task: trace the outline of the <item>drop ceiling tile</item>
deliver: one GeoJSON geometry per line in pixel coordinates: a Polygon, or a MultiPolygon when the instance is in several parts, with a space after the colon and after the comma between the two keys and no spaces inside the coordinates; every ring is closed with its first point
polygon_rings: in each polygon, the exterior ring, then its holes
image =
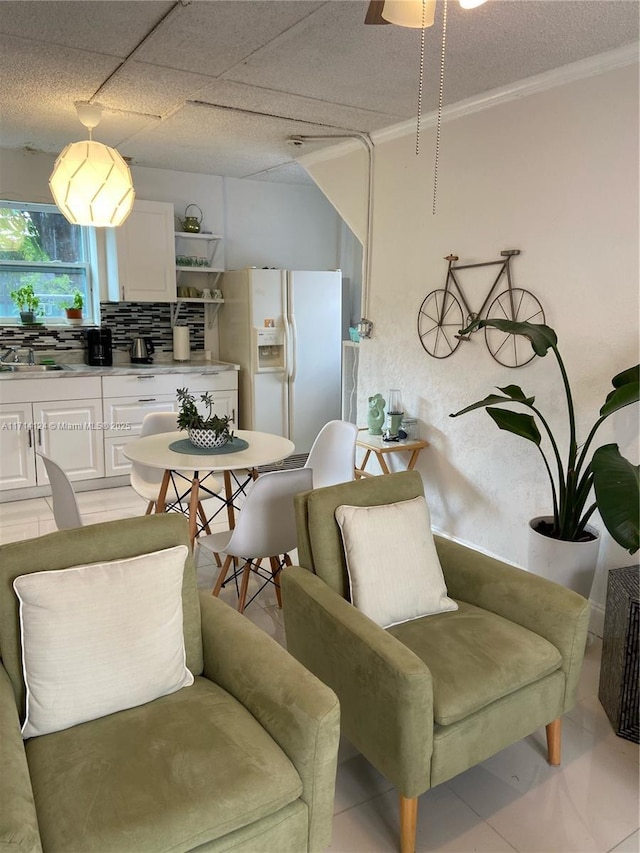
{"type": "Polygon", "coordinates": [[[198,93],[197,100],[215,104],[234,107],[317,124],[322,126],[363,131],[369,131],[388,126],[407,117],[398,113],[388,114],[354,108],[313,98],[307,98],[275,91],[259,86],[250,86],[223,80],[215,80],[207,83],[198,93]]]}
{"type": "Polygon", "coordinates": [[[0,32],[60,46],[72,47],[122,57],[128,55],[151,28],[174,4],[168,0],[154,0],[150,2],[115,2],[111,0],[65,0],[54,2],[50,0],[1,0],[0,5],[0,32]]]}
{"type": "Polygon", "coordinates": [[[162,116],[179,107],[189,98],[198,98],[202,89],[210,82],[210,78],[186,72],[131,61],[114,76],[99,93],[99,99],[101,103],[112,108],[162,116]]]}
{"type": "Polygon", "coordinates": [[[256,180],[268,182],[315,186],[316,184],[305,169],[296,162],[289,162],[260,173],[246,176],[252,180],[256,180]]]}
{"type": "Polygon", "coordinates": [[[312,127],[303,123],[277,120],[241,114],[222,109],[188,106],[126,145],[127,151],[139,165],[151,165],[144,160],[144,152],[152,144],[155,159],[159,154],[165,163],[180,158],[181,168],[187,171],[200,172],[203,164],[209,164],[211,173],[243,178],[294,160],[294,151],[287,140],[291,134],[313,131],[312,127]]]}
{"type": "Polygon", "coordinates": [[[210,0],[210,2],[195,2],[185,7],[173,18],[170,28],[161,29],[151,37],[136,55],[137,60],[192,72],[215,76],[243,60],[257,49],[293,26],[324,4],[307,0],[252,0],[246,3],[235,0],[210,0]]]}

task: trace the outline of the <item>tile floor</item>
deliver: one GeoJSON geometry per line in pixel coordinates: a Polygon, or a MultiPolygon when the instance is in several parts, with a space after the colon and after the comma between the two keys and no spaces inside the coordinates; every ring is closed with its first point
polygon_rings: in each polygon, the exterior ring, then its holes
{"type": "MultiPolygon", "coordinates": [[[[546,764],[544,729],[422,796],[419,807],[417,852],[500,853],[511,850],[526,853],[637,853],[640,849],[639,814],[638,746],[615,736],[597,697],[601,643],[597,638],[588,647],[576,705],[563,722],[563,767],[553,769],[546,764]]],[[[388,782],[344,739],[340,749],[331,853],[374,853],[397,850],[398,827],[397,796],[388,782]]],[[[42,498],[0,505],[0,543],[25,539],[55,530],[50,499],[42,498]]],[[[77,494],[84,520],[87,524],[143,513],[145,504],[129,487],[77,494]]],[[[247,610],[247,616],[277,641],[284,644],[283,620],[272,590],[265,590],[247,610]]],[[[198,555],[198,581],[201,588],[211,588],[216,569],[208,553],[201,549],[198,555]]],[[[232,604],[236,595],[231,588],[223,593],[232,604]]]]}

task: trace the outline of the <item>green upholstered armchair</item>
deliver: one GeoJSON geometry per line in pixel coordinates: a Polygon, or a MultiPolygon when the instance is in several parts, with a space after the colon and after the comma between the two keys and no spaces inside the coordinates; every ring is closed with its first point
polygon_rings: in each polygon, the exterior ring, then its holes
{"type": "MultiPolygon", "coordinates": [[[[384,629],[349,604],[349,587],[341,536],[334,514],[338,505],[375,506],[413,499],[424,492],[418,472],[401,472],[307,492],[296,498],[299,565],[286,569],[281,580],[287,645],[290,652],[337,693],[340,701],[342,731],[364,756],[395,785],[400,795],[400,848],[405,853],[415,850],[417,796],[546,725],[549,763],[560,764],[560,717],[573,705],[586,642],[589,603],[576,593],[444,538],[434,537],[449,594],[459,605],[459,610],[420,618],[384,629]]],[[[393,584],[394,566],[388,565],[389,583],[393,584]]]]}
{"type": "Polygon", "coordinates": [[[11,582],[19,575],[135,556],[190,542],[184,517],[159,515],[91,525],[1,547],[0,555],[0,851],[44,851],[50,853],[108,853],[178,851],[322,851],[330,841],[339,730],[339,707],[336,696],[263,632],[223,602],[197,591],[193,559],[186,560],[182,592],[186,664],[195,677],[194,684],[141,706],[23,741],[19,725],[25,710],[17,600],[11,582]]]}

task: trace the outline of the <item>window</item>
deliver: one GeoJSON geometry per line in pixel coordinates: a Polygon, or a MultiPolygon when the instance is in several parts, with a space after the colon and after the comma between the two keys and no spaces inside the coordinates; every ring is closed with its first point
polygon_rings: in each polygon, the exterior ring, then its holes
{"type": "Polygon", "coordinates": [[[36,311],[37,322],[56,324],[65,322],[65,307],[73,307],[76,290],[83,296],[83,322],[94,322],[93,297],[91,283],[91,229],[69,223],[54,205],[28,204],[0,200],[0,322],[11,323],[20,322],[20,312],[10,293],[30,285],[39,302],[36,311]]]}

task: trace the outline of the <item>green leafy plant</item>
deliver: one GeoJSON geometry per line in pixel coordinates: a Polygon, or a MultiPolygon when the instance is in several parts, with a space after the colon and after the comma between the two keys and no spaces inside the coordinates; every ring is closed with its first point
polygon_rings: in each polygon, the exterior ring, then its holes
{"type": "Polygon", "coordinates": [[[177,389],[177,397],[179,404],[177,423],[179,430],[200,429],[213,431],[216,435],[226,435],[229,439],[233,438],[233,431],[229,430],[230,417],[226,415],[221,417],[213,414],[213,407],[215,402],[208,391],[200,395],[200,401],[206,405],[206,417],[199,412],[196,403],[196,398],[190,394],[188,388],[177,389]]]}
{"type": "Polygon", "coordinates": [[[545,417],[535,405],[535,397],[526,395],[519,386],[509,385],[498,389],[502,395],[493,394],[449,416],[457,417],[479,408],[484,408],[499,428],[519,436],[535,444],[540,452],[551,483],[553,510],[552,529],[539,531],[553,538],[570,541],[580,541],[585,538],[585,528],[590,517],[597,508],[605,525],[614,540],[632,554],[639,549],[639,469],[622,456],[616,443],[603,445],[590,454],[594,437],[602,423],[615,412],[638,401],[640,369],[637,365],[618,374],[612,380],[613,387],[599,411],[599,416],[582,445],[577,443],[575,410],[568,376],[557,346],[557,336],[553,329],[545,325],[488,319],[475,322],[461,334],[487,326],[527,338],[538,356],[544,356],[552,349],[559,367],[565,391],[569,425],[569,442],[566,460],[562,458],[558,444],[545,417]],[[551,463],[542,447],[542,436],[538,423],[549,440],[553,459],[551,463]],[[533,414],[494,407],[502,404],[516,404],[530,410],[533,414]],[[593,487],[594,499],[587,505],[593,487]]]}
{"type": "Polygon", "coordinates": [[[82,293],[76,289],[73,295],[73,298],[71,302],[63,302],[61,307],[65,310],[77,310],[82,311],[84,304],[84,299],[82,293]]]}
{"type": "Polygon", "coordinates": [[[26,284],[10,292],[10,297],[17,307],[20,312],[27,312],[40,313],[40,298],[34,292],[32,284],[26,284]]]}

